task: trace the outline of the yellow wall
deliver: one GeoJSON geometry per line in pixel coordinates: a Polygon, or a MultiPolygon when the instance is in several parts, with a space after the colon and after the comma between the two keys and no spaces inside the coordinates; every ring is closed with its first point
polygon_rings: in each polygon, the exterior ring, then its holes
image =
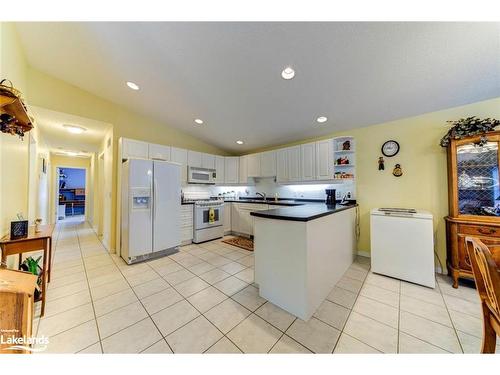
{"type": "MultiPolygon", "coordinates": [[[[1,177],[0,186],[0,234],[6,233],[10,228],[10,221],[16,220],[16,213],[22,213],[26,218],[28,215],[28,170],[29,136],[25,136],[22,142],[18,137],[5,134],[0,134],[0,173],[1,177]]],[[[21,49],[17,34],[12,24],[0,23],[0,79],[7,78],[12,81],[15,87],[19,89],[26,95],[27,83],[25,58],[21,49]]]]}
{"type": "MultiPolygon", "coordinates": [[[[495,99],[390,122],[344,132],[333,133],[319,139],[325,139],[333,136],[350,135],[355,137],[357,150],[357,196],[360,207],[361,221],[361,234],[358,249],[362,251],[370,251],[369,213],[372,208],[383,207],[412,207],[433,212],[437,240],[436,245],[441,262],[445,261],[445,227],[443,218],[448,213],[447,190],[447,173],[446,152],[439,144],[439,140],[447,131],[449,127],[446,121],[475,115],[481,118],[491,117],[500,119],[500,98],[495,99]],[[378,171],[378,157],[382,156],[380,149],[383,143],[392,138],[400,143],[400,152],[394,158],[385,158],[386,171],[378,171]],[[392,169],[396,163],[400,163],[404,173],[402,177],[397,178],[392,175],[392,169]]],[[[297,143],[315,140],[309,139],[297,143]]],[[[277,148],[273,147],[257,151],[277,148]]]]}

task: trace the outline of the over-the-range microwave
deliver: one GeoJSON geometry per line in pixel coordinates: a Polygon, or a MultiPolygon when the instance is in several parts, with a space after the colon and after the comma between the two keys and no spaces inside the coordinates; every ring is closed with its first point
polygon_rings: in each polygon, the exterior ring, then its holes
{"type": "Polygon", "coordinates": [[[196,167],[188,166],[188,183],[205,184],[215,184],[216,176],[216,170],[212,169],[196,167]]]}

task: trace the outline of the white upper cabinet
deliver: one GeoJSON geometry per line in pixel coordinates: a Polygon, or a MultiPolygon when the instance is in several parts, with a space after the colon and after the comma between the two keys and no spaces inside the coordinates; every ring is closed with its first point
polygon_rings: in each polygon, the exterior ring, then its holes
{"type": "Polygon", "coordinates": [[[287,148],[288,166],[288,181],[295,182],[301,180],[301,146],[295,146],[287,148]]]}
{"type": "Polygon", "coordinates": [[[301,149],[301,163],[302,181],[310,181],[316,179],[316,173],[315,169],[316,161],[315,162],[316,156],[316,142],[309,143],[300,145],[301,149]]]}
{"type": "Polygon", "coordinates": [[[188,154],[188,150],[172,147],[171,148],[171,161],[174,162],[181,164],[181,182],[186,183],[187,181],[187,176],[188,154]]]}
{"type": "Polygon", "coordinates": [[[316,180],[329,180],[334,178],[334,171],[333,142],[332,138],[327,140],[319,141],[316,142],[316,180]]]}
{"type": "Polygon", "coordinates": [[[188,166],[193,167],[197,167],[201,168],[202,166],[202,153],[194,151],[189,150],[188,153],[188,166]]]}
{"type": "Polygon", "coordinates": [[[226,183],[235,184],[239,183],[239,166],[240,160],[239,162],[240,157],[225,157],[224,160],[225,164],[224,173],[224,182],[226,183]]]}
{"type": "Polygon", "coordinates": [[[260,177],[261,175],[261,154],[249,154],[251,155],[247,155],[247,176],[250,177],[260,177]]]}
{"type": "Polygon", "coordinates": [[[248,165],[247,160],[248,162],[248,156],[243,156],[239,157],[239,183],[242,184],[246,184],[248,181],[248,171],[247,167],[248,165]]]}
{"type": "Polygon", "coordinates": [[[171,147],[169,146],[160,145],[156,144],[149,144],[149,159],[168,161],[170,161],[171,155],[171,147]]]}
{"type": "Polygon", "coordinates": [[[200,165],[204,168],[211,169],[215,169],[215,155],[204,153],[202,153],[202,165],[200,165]]]}
{"type": "Polygon", "coordinates": [[[273,177],[277,175],[277,162],[276,158],[277,156],[276,151],[268,151],[260,154],[260,167],[261,165],[260,176],[263,177],[273,177]]]}
{"type": "Polygon", "coordinates": [[[149,159],[149,154],[148,149],[149,143],[145,142],[123,138],[122,139],[122,159],[135,158],[149,159]]]}
{"type": "Polygon", "coordinates": [[[288,149],[286,148],[284,149],[280,149],[276,151],[276,169],[277,182],[279,183],[288,182],[288,149]]]}
{"type": "Polygon", "coordinates": [[[225,157],[221,156],[215,156],[215,160],[216,178],[215,183],[218,184],[223,184],[225,181],[225,157]]]}

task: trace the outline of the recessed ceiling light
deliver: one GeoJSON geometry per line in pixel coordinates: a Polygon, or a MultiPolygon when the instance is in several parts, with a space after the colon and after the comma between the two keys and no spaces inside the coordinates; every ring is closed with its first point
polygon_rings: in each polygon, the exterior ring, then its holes
{"type": "Polygon", "coordinates": [[[64,153],[67,155],[70,156],[78,156],[79,154],[78,152],[68,151],[64,153]]]}
{"type": "Polygon", "coordinates": [[[295,74],[295,73],[294,69],[290,67],[286,67],[282,72],[281,74],[282,78],[286,80],[290,80],[290,79],[294,78],[295,74]]]}
{"type": "Polygon", "coordinates": [[[327,121],[327,117],[323,116],[318,117],[316,120],[318,123],[325,123],[327,121]]]}
{"type": "Polygon", "coordinates": [[[239,145],[242,145],[244,142],[240,140],[238,140],[235,142],[239,145]]]}
{"type": "Polygon", "coordinates": [[[63,124],[63,127],[69,132],[75,134],[80,134],[86,131],[87,129],[84,128],[79,126],[73,125],[63,124]]]}
{"type": "Polygon", "coordinates": [[[193,120],[196,121],[194,122],[200,125],[203,124],[203,120],[197,118],[198,119],[193,120]]]}
{"type": "Polygon", "coordinates": [[[126,83],[129,88],[133,90],[139,90],[139,86],[133,82],[129,81],[126,82],[126,83]]]}

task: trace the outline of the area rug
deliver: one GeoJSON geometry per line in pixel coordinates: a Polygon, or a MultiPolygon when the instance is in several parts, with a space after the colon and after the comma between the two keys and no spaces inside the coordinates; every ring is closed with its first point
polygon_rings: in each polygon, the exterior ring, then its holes
{"type": "Polygon", "coordinates": [[[249,251],[254,251],[254,244],[253,240],[248,238],[242,237],[235,237],[221,241],[223,242],[249,251]]]}

